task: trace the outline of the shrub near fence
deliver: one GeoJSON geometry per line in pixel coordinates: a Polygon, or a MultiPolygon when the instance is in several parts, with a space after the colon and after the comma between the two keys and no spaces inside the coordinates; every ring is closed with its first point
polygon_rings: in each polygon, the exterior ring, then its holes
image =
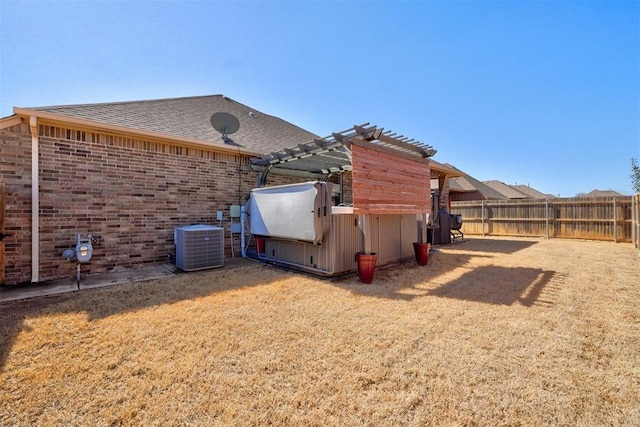
{"type": "Polygon", "coordinates": [[[575,238],[595,240],[606,240],[618,242],[633,242],[638,248],[639,218],[639,195],[635,196],[540,199],[505,200],[461,201],[451,203],[451,213],[463,215],[463,233],[473,235],[521,236],[534,236],[562,238],[575,238]]]}

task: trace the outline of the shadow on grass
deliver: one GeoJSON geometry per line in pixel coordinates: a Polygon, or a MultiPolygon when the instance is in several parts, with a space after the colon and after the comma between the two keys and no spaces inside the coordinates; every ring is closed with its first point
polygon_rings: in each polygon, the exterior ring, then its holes
{"type": "Polygon", "coordinates": [[[479,267],[465,274],[459,278],[428,292],[429,295],[485,303],[504,305],[510,305],[517,303],[529,307],[535,304],[544,289],[551,281],[555,273],[551,271],[545,271],[540,269],[519,267],[503,267],[490,265],[479,267]]]}
{"type": "MultiPolygon", "coordinates": [[[[562,279],[556,272],[533,268],[517,267],[506,267],[491,265],[478,267],[465,273],[460,277],[437,287],[424,287],[448,270],[428,271],[428,267],[421,267],[407,263],[389,269],[377,271],[372,286],[359,283],[358,278],[354,277],[336,282],[337,286],[363,296],[410,301],[418,297],[430,296],[441,297],[498,305],[512,305],[516,303],[528,307],[535,305],[549,306],[553,304],[553,300],[540,298],[546,288],[552,293],[557,292],[562,279]],[[403,276],[413,276],[413,280],[408,282],[402,280],[403,276]]],[[[460,262],[462,258],[458,255],[456,264],[451,266],[450,270],[464,266],[467,262],[460,262]]],[[[450,258],[446,253],[437,262],[448,262],[450,258]]]]}
{"type": "Polygon", "coordinates": [[[445,249],[457,249],[466,251],[489,252],[505,254],[510,254],[528,248],[539,242],[536,240],[522,240],[524,239],[511,240],[487,239],[480,237],[473,237],[469,239],[461,241],[457,241],[449,245],[437,246],[437,247],[445,249]]]}
{"type": "Polygon", "coordinates": [[[425,282],[430,282],[442,275],[461,266],[468,264],[471,259],[479,257],[491,258],[487,255],[474,255],[459,253],[444,253],[437,251],[429,255],[429,266],[418,266],[414,259],[407,260],[398,264],[376,268],[372,284],[365,284],[361,283],[356,273],[332,281],[336,286],[359,295],[385,299],[409,301],[419,296],[425,296],[427,292],[423,289],[418,289],[417,286],[425,282]],[[443,268],[433,269],[436,262],[443,268]]]}
{"type": "MultiPolygon", "coordinates": [[[[493,266],[480,267],[451,282],[436,288],[417,288],[421,284],[431,282],[439,276],[457,268],[466,266],[472,258],[492,258],[492,253],[508,254],[531,247],[537,241],[531,240],[514,240],[474,239],[441,247],[444,251],[435,251],[428,267],[419,267],[412,261],[387,269],[377,271],[372,285],[361,285],[356,277],[334,281],[335,285],[358,294],[395,300],[411,300],[419,296],[428,295],[499,304],[511,304],[519,302],[527,307],[535,304],[544,287],[552,280],[554,273],[530,268],[508,268],[493,266]],[[507,285],[492,284],[491,277],[507,277],[513,276],[507,285]]],[[[272,274],[275,280],[281,279],[283,274],[292,274],[279,271],[274,275],[272,268],[258,264],[240,268],[243,274],[234,277],[226,268],[178,275],[173,278],[123,284],[115,286],[81,291],[76,293],[36,298],[8,303],[0,303],[0,370],[4,365],[16,338],[25,328],[24,319],[63,313],[86,313],[89,320],[101,319],[113,315],[207,296],[240,288],[268,285],[272,274]]]]}
{"type": "Polygon", "coordinates": [[[24,331],[28,331],[28,326],[24,324],[25,319],[59,314],[76,313],[86,313],[89,321],[101,319],[114,315],[203,297],[242,288],[269,285],[271,275],[274,280],[282,279],[282,272],[273,275],[273,270],[265,266],[256,264],[231,270],[218,269],[194,272],[158,279],[121,284],[114,286],[88,289],[78,292],[38,297],[22,300],[0,303],[0,371],[4,368],[7,359],[18,335],[24,331]]]}
{"type": "Polygon", "coordinates": [[[519,240],[471,239],[466,241],[444,246],[437,246],[437,250],[429,254],[429,266],[417,266],[414,259],[389,268],[376,269],[372,286],[361,284],[356,275],[336,282],[336,285],[359,295],[398,300],[410,301],[418,297],[433,296],[500,305],[511,305],[515,303],[528,307],[535,305],[552,305],[552,301],[540,299],[546,287],[552,292],[558,290],[557,286],[561,280],[555,272],[535,268],[498,266],[488,262],[484,265],[469,269],[472,260],[479,259],[491,260],[497,256],[508,256],[517,251],[527,249],[538,241],[519,240]],[[461,275],[448,281],[439,278],[452,272],[457,269],[461,269],[461,275]]]}
{"type": "Polygon", "coordinates": [[[57,312],[50,306],[65,302],[72,298],[71,294],[57,295],[46,298],[46,303],[42,298],[38,298],[6,303],[0,303],[0,370],[2,370],[17,335],[24,331],[31,331],[29,327],[24,325],[24,320],[32,317],[45,315],[57,312]]]}

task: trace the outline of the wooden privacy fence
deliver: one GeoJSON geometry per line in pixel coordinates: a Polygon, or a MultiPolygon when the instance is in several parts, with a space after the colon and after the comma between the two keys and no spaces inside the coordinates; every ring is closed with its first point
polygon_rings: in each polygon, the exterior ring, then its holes
{"type": "Polygon", "coordinates": [[[465,234],[476,235],[526,236],[538,236],[550,238],[574,238],[620,242],[632,242],[639,248],[640,218],[639,195],[634,196],[538,199],[465,201],[451,202],[451,214],[462,214],[463,222],[462,230],[465,234]]]}
{"type": "Polygon", "coordinates": [[[640,253],[640,193],[632,197],[632,241],[634,245],[638,250],[639,255],[640,253]]]}

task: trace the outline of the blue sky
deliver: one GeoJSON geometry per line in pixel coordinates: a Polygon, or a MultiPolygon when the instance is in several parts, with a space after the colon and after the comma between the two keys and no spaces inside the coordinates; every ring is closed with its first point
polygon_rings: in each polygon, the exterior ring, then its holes
{"type": "Polygon", "coordinates": [[[366,121],[433,145],[438,151],[435,160],[450,163],[480,180],[496,179],[509,184],[528,184],[543,192],[568,197],[597,188],[631,194],[631,157],[640,158],[640,1],[503,1],[291,2],[269,1],[0,1],[0,117],[11,116],[13,107],[120,101],[215,94],[223,94],[266,113],[273,114],[322,136],[366,121]]]}

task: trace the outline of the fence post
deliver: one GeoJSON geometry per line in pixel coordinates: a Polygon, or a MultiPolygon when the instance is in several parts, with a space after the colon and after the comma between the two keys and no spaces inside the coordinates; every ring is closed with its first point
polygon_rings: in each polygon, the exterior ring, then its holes
{"type": "Polygon", "coordinates": [[[635,197],[635,216],[636,238],[636,246],[638,249],[639,256],[640,254],[640,193],[638,193],[635,197]]]}
{"type": "Polygon", "coordinates": [[[546,233],[546,238],[549,239],[549,202],[548,198],[546,199],[545,200],[545,218],[546,225],[545,223],[546,233]]]}
{"type": "Polygon", "coordinates": [[[635,196],[636,206],[635,210],[636,214],[636,239],[638,251],[638,252],[640,256],[640,193],[639,193],[635,196]]]}
{"type": "Polygon", "coordinates": [[[631,228],[633,229],[632,233],[634,246],[638,249],[638,255],[640,255],[640,192],[634,196],[631,200],[633,204],[632,213],[631,228]]]}
{"type": "Polygon", "coordinates": [[[485,217],[485,204],[483,199],[481,202],[481,222],[482,231],[481,233],[483,237],[485,234],[485,227],[484,223],[485,217]]]}
{"type": "Polygon", "coordinates": [[[636,197],[634,196],[631,200],[631,231],[632,241],[635,247],[637,247],[636,232],[636,197]]]}
{"type": "Polygon", "coordinates": [[[613,239],[616,244],[617,242],[617,218],[616,203],[616,199],[614,196],[613,201],[613,239]]]}

